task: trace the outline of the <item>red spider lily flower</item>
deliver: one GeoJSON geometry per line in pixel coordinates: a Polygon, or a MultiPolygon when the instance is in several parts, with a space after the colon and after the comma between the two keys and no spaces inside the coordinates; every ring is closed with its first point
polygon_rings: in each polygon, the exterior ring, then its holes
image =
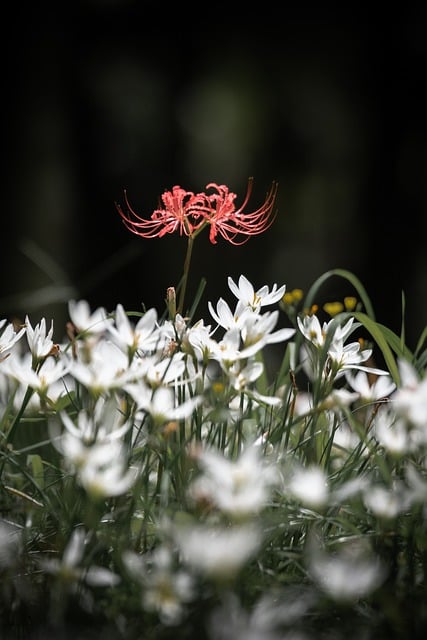
{"type": "Polygon", "coordinates": [[[218,234],[233,245],[242,245],[252,236],[260,234],[267,230],[276,218],[273,209],[277,193],[277,183],[273,183],[264,202],[258,209],[251,213],[243,213],[249,201],[252,190],[253,179],[249,178],[247,192],[240,209],[236,209],[234,202],[237,195],[229,191],[228,187],[214,183],[207,184],[206,189],[215,189],[216,193],[206,196],[208,205],[204,210],[205,221],[210,225],[210,240],[212,244],[216,244],[218,234]]]}
{"type": "Polygon", "coordinates": [[[199,227],[205,223],[200,210],[205,204],[205,194],[195,194],[176,185],[171,191],[165,191],[161,197],[165,208],[159,208],[154,211],[150,219],[141,218],[132,208],[125,192],[125,200],[128,211],[124,212],[120,205],[115,205],[126,227],[135,234],[145,238],[152,238],[159,237],[179,231],[180,235],[192,236],[199,227]]]}
{"type": "Polygon", "coordinates": [[[249,201],[252,190],[253,179],[249,178],[247,192],[241,207],[236,209],[234,202],[236,198],[236,194],[229,191],[228,186],[211,183],[207,185],[206,189],[216,190],[214,193],[194,193],[183,189],[177,185],[173,187],[172,191],[165,191],[162,196],[164,208],[159,208],[154,211],[150,219],[142,218],[132,209],[125,190],[126,213],[117,203],[116,207],[126,227],[135,234],[145,238],[152,238],[159,237],[178,231],[180,235],[184,235],[193,238],[206,226],[210,225],[209,239],[212,244],[216,244],[218,234],[233,245],[242,245],[252,236],[257,235],[267,230],[271,225],[275,217],[273,210],[277,192],[277,183],[273,183],[264,202],[258,209],[251,213],[243,213],[249,201]]]}

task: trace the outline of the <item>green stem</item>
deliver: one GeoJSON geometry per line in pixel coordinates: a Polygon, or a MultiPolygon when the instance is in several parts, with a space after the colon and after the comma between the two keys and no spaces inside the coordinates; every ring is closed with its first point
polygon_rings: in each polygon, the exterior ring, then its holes
{"type": "Polygon", "coordinates": [[[193,236],[189,235],[188,238],[187,250],[184,263],[184,267],[182,279],[180,289],[179,300],[177,309],[177,313],[182,314],[183,312],[184,302],[187,285],[189,271],[193,247],[193,236]]]}
{"type": "MultiPolygon", "coordinates": [[[[17,414],[14,418],[11,426],[5,440],[5,445],[6,449],[13,444],[14,436],[21,419],[29,402],[31,398],[34,393],[34,388],[28,387],[25,394],[24,399],[20,408],[17,414]]],[[[4,457],[0,465],[0,478],[1,478],[6,460],[4,457]]]]}

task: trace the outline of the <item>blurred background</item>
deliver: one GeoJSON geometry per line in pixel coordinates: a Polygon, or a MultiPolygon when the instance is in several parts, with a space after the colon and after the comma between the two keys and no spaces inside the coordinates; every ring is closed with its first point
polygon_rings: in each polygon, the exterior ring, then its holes
{"type": "MultiPolygon", "coordinates": [[[[425,7],[402,9],[387,21],[367,21],[361,7],[327,21],[320,11],[279,9],[269,3],[252,9],[229,2],[190,8],[133,0],[91,0],[62,4],[56,11],[39,4],[30,10],[17,4],[4,27],[3,80],[4,174],[1,260],[0,318],[29,315],[34,324],[42,316],[54,321],[57,341],[63,338],[69,298],[81,298],[112,311],[119,301],[129,311],[154,306],[163,312],[166,287],[178,285],[187,243],[181,237],[143,240],[127,232],[116,210],[125,189],[136,212],[149,218],[163,191],[177,184],[188,190],[202,191],[209,182],[225,183],[242,203],[250,175],[255,181],[248,211],[259,207],[273,180],[278,181],[277,218],[271,229],[238,248],[221,241],[211,246],[206,232],[195,243],[188,300],[204,277],[208,281],[197,315],[209,319],[206,302],[222,296],[233,302],[226,280],[244,273],[256,287],[275,284],[306,289],[327,270],[341,268],[353,271],[366,287],[380,321],[399,333],[402,321],[402,291],[406,298],[406,327],[409,346],[414,347],[427,319],[427,23],[425,7]]],[[[337,278],[325,284],[325,302],[354,294],[349,285],[337,278]]]]}

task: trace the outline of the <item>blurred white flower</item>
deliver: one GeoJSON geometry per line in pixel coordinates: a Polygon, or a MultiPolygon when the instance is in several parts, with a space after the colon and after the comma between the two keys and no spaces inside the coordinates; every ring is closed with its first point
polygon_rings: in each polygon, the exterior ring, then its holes
{"type": "Polygon", "coordinates": [[[236,391],[243,391],[246,389],[261,376],[264,370],[264,365],[260,362],[254,361],[250,361],[246,363],[238,360],[225,369],[230,383],[236,391]]]}
{"type": "Polygon", "coordinates": [[[113,322],[113,318],[108,318],[106,310],[102,307],[97,308],[92,312],[88,301],[84,300],[70,300],[68,303],[68,309],[70,318],[74,326],[78,333],[83,333],[84,337],[93,336],[98,336],[104,333],[108,326],[113,322]]]}
{"type": "Polygon", "coordinates": [[[76,592],[81,581],[91,586],[101,586],[109,587],[117,585],[120,581],[120,577],[116,574],[106,568],[94,565],[84,566],[82,562],[84,555],[86,543],[86,531],[81,527],[74,529],[60,559],[42,559],[40,563],[43,570],[51,574],[56,575],[63,585],[67,585],[70,590],[76,592]]]}
{"type": "Polygon", "coordinates": [[[342,453],[350,454],[358,447],[361,454],[365,455],[368,451],[367,445],[363,444],[359,434],[351,427],[347,421],[342,421],[339,425],[333,428],[332,432],[334,452],[338,454],[342,453]]]}
{"type": "Polygon", "coordinates": [[[396,389],[396,385],[390,375],[386,372],[382,375],[377,376],[372,383],[366,371],[357,371],[357,373],[353,373],[352,371],[346,371],[346,379],[351,388],[359,395],[359,399],[363,402],[369,403],[373,403],[386,398],[396,389]]]}
{"type": "Polygon", "coordinates": [[[358,397],[358,393],[350,391],[344,388],[337,389],[333,389],[329,395],[321,401],[321,409],[327,409],[333,411],[338,411],[343,408],[349,407],[358,397]]]}
{"type": "MultiPolygon", "coordinates": [[[[134,485],[139,473],[139,468],[128,465],[128,452],[122,441],[117,439],[122,434],[113,431],[101,433],[97,441],[97,434],[93,431],[94,424],[92,420],[83,418],[84,413],[80,412],[79,425],[73,425],[65,413],[61,416],[67,430],[62,434],[58,433],[58,426],[55,421],[50,424],[51,441],[64,457],[65,463],[76,476],[79,483],[94,500],[121,495],[125,493],[134,485]]],[[[129,426],[125,423],[127,431],[129,426]]]]}
{"type": "Polygon", "coordinates": [[[417,452],[421,445],[425,445],[425,438],[427,434],[422,431],[412,428],[404,418],[398,416],[395,411],[393,405],[385,405],[376,413],[372,425],[372,433],[378,442],[386,451],[395,456],[404,456],[405,454],[417,452]]]}
{"type": "Polygon", "coordinates": [[[381,519],[393,519],[407,508],[407,501],[404,494],[402,486],[394,485],[393,487],[375,486],[367,487],[363,494],[363,501],[368,510],[372,512],[377,517],[381,519]]]}
{"type": "MultiPolygon", "coordinates": [[[[80,448],[77,472],[78,481],[92,498],[96,500],[121,495],[127,492],[134,484],[140,471],[135,467],[129,467],[125,448],[119,442],[113,441],[107,443],[97,444],[84,448],[80,448]]],[[[66,456],[72,453],[71,448],[67,449],[70,439],[65,438],[63,444],[64,455],[66,456]]],[[[74,457],[73,463],[77,462],[74,457]]]]}
{"type": "Polygon", "coordinates": [[[7,321],[5,318],[0,321],[0,362],[6,358],[15,344],[19,341],[26,331],[26,325],[23,326],[17,331],[12,323],[8,323],[5,328],[1,332],[2,326],[3,328],[7,321]]]}
{"type": "Polygon", "coordinates": [[[215,581],[226,582],[235,578],[243,567],[253,556],[260,546],[262,539],[259,529],[250,524],[228,527],[205,525],[182,525],[176,527],[174,537],[181,553],[183,562],[196,571],[215,581]]]}
{"type": "Polygon", "coordinates": [[[89,410],[84,409],[78,412],[77,417],[71,418],[69,414],[64,411],[60,412],[59,416],[64,426],[71,435],[81,440],[82,444],[87,445],[105,443],[121,439],[132,427],[134,423],[130,420],[125,420],[121,409],[117,399],[113,395],[106,397],[98,397],[93,407],[89,410]]]}
{"type": "Polygon", "coordinates": [[[179,351],[173,353],[171,356],[161,359],[156,355],[137,358],[134,362],[134,366],[133,370],[135,375],[135,379],[142,379],[152,388],[156,388],[162,386],[167,386],[173,383],[179,385],[184,385],[186,381],[182,377],[186,371],[185,355],[179,351]]]}
{"type": "Polygon", "coordinates": [[[90,349],[88,358],[86,357],[71,361],[70,372],[78,381],[95,394],[99,394],[114,389],[121,389],[131,376],[132,372],[128,367],[128,360],[127,356],[115,343],[104,340],[102,340],[92,345],[90,349]]]}
{"type": "Polygon", "coordinates": [[[23,542],[22,538],[23,530],[18,525],[5,521],[7,520],[0,519],[0,570],[5,569],[13,565],[16,561],[23,549],[23,542]]]}
{"type": "Polygon", "coordinates": [[[326,552],[312,540],[309,544],[307,561],[310,573],[313,579],[326,594],[337,602],[350,603],[367,596],[380,587],[386,576],[385,568],[380,560],[366,545],[349,542],[343,543],[342,548],[335,552],[326,552]]]}
{"type": "Polygon", "coordinates": [[[57,358],[53,356],[46,357],[36,369],[33,368],[32,356],[29,352],[20,357],[10,358],[7,363],[7,369],[8,375],[24,386],[28,386],[35,390],[42,396],[55,400],[61,395],[65,395],[73,385],[71,383],[68,388],[64,381],[59,387],[55,384],[67,377],[70,372],[71,367],[71,363],[65,359],[57,358]],[[52,387],[54,388],[54,394],[51,393],[52,387]]]}
{"type": "Polygon", "coordinates": [[[193,577],[187,572],[182,569],[175,568],[173,555],[170,549],[165,546],[161,545],[153,551],[140,555],[132,551],[126,550],[122,557],[125,566],[131,578],[142,586],[141,595],[143,608],[148,611],[156,611],[159,615],[160,621],[169,626],[175,625],[181,622],[185,614],[185,605],[195,597],[196,593],[193,577]]]}
{"type": "Polygon", "coordinates": [[[267,462],[262,455],[261,448],[255,445],[250,445],[245,448],[236,460],[229,460],[220,452],[213,449],[200,450],[196,451],[196,459],[202,473],[192,482],[189,488],[189,495],[197,502],[210,505],[229,515],[232,519],[243,519],[259,512],[265,507],[269,498],[271,489],[279,480],[278,471],[271,460],[267,462]]]}
{"type": "Polygon", "coordinates": [[[312,466],[307,468],[300,467],[295,468],[291,473],[290,481],[287,485],[287,489],[292,496],[307,507],[316,509],[324,507],[327,502],[329,494],[328,484],[326,475],[322,468],[316,466],[312,466]]]}
{"type": "MultiPolygon", "coordinates": [[[[414,464],[407,464],[405,471],[406,481],[407,479],[408,490],[407,497],[410,504],[419,503],[427,507],[427,478],[415,468],[414,464]]],[[[425,461],[424,463],[424,471],[425,469],[425,461]]]]}
{"type": "Polygon", "coordinates": [[[336,372],[336,377],[341,377],[347,370],[358,370],[378,375],[385,375],[388,373],[384,370],[363,365],[361,363],[365,362],[372,356],[372,349],[361,349],[360,342],[353,342],[345,345],[343,340],[334,340],[328,348],[329,367],[336,372]]]}
{"type": "Polygon", "coordinates": [[[153,390],[142,382],[125,385],[125,388],[135,402],[138,409],[150,415],[155,424],[159,426],[171,421],[180,420],[190,417],[194,410],[202,401],[202,397],[196,396],[180,401],[172,388],[166,387],[160,387],[153,390]]]}
{"type": "Polygon", "coordinates": [[[292,587],[277,593],[268,593],[260,597],[250,609],[240,602],[236,593],[226,593],[218,606],[214,609],[209,617],[209,640],[309,640],[309,636],[302,634],[295,628],[297,622],[306,615],[313,603],[313,597],[308,592],[301,589],[292,591],[292,587]],[[287,633],[283,631],[284,624],[290,629],[287,633]]]}
{"type": "Polygon", "coordinates": [[[400,359],[398,362],[401,384],[392,397],[392,401],[396,412],[403,418],[416,427],[424,430],[425,434],[425,440],[427,443],[427,376],[421,379],[420,377],[412,364],[407,361],[400,359]]]}

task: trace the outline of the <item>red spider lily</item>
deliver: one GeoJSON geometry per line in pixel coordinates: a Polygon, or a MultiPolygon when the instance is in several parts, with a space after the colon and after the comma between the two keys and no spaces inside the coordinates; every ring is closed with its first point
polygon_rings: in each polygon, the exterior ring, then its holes
{"type": "Polygon", "coordinates": [[[243,213],[251,196],[253,179],[249,178],[247,191],[242,205],[237,210],[234,203],[237,195],[229,191],[228,186],[209,183],[205,189],[215,191],[211,193],[195,193],[182,189],[178,184],[170,191],[165,191],[162,196],[163,208],[156,209],[148,220],[139,216],[131,207],[125,190],[126,213],[116,202],[116,207],[126,227],[133,233],[144,238],[162,237],[168,234],[178,231],[180,235],[187,235],[187,250],[184,262],[183,275],[178,287],[179,293],[179,301],[175,311],[174,305],[167,304],[172,319],[176,313],[182,315],[194,241],[197,235],[210,224],[209,240],[212,244],[216,244],[218,234],[233,245],[242,245],[252,236],[260,234],[269,228],[274,220],[273,209],[277,192],[277,183],[273,183],[263,204],[256,210],[251,213],[243,213]]]}
{"type": "Polygon", "coordinates": [[[124,212],[120,205],[115,205],[126,227],[135,234],[145,238],[151,238],[160,237],[178,231],[180,235],[192,236],[199,227],[205,223],[200,211],[206,202],[204,194],[195,194],[176,185],[171,191],[165,191],[162,196],[164,207],[155,210],[150,219],[141,218],[132,208],[125,192],[125,200],[128,212],[124,212]]]}
{"type": "Polygon", "coordinates": [[[273,183],[264,202],[258,209],[251,213],[243,213],[249,201],[252,190],[252,178],[249,178],[247,192],[243,203],[240,208],[236,209],[234,201],[237,195],[229,191],[228,187],[214,183],[207,184],[206,189],[215,189],[216,193],[206,196],[208,205],[204,210],[204,219],[211,226],[209,238],[212,244],[216,244],[216,238],[218,234],[233,245],[240,245],[245,243],[250,237],[264,232],[270,227],[274,220],[273,208],[277,192],[277,183],[273,183]],[[240,240],[235,239],[240,236],[240,240]]]}
{"type": "Polygon", "coordinates": [[[251,213],[243,213],[249,201],[252,190],[252,178],[249,178],[247,192],[243,203],[240,208],[236,209],[234,202],[236,194],[229,191],[228,187],[214,183],[207,184],[206,189],[212,189],[217,192],[211,194],[186,191],[179,186],[174,186],[172,191],[165,191],[162,196],[164,207],[155,210],[150,219],[141,218],[130,205],[125,191],[125,200],[128,211],[124,212],[120,205],[116,205],[118,211],[128,229],[135,234],[145,238],[163,237],[164,235],[178,231],[180,235],[184,235],[194,238],[205,226],[210,225],[209,239],[212,244],[216,244],[218,234],[233,245],[242,245],[252,236],[257,235],[267,230],[274,220],[273,208],[277,192],[277,184],[273,183],[264,202],[258,209],[251,213]]]}

